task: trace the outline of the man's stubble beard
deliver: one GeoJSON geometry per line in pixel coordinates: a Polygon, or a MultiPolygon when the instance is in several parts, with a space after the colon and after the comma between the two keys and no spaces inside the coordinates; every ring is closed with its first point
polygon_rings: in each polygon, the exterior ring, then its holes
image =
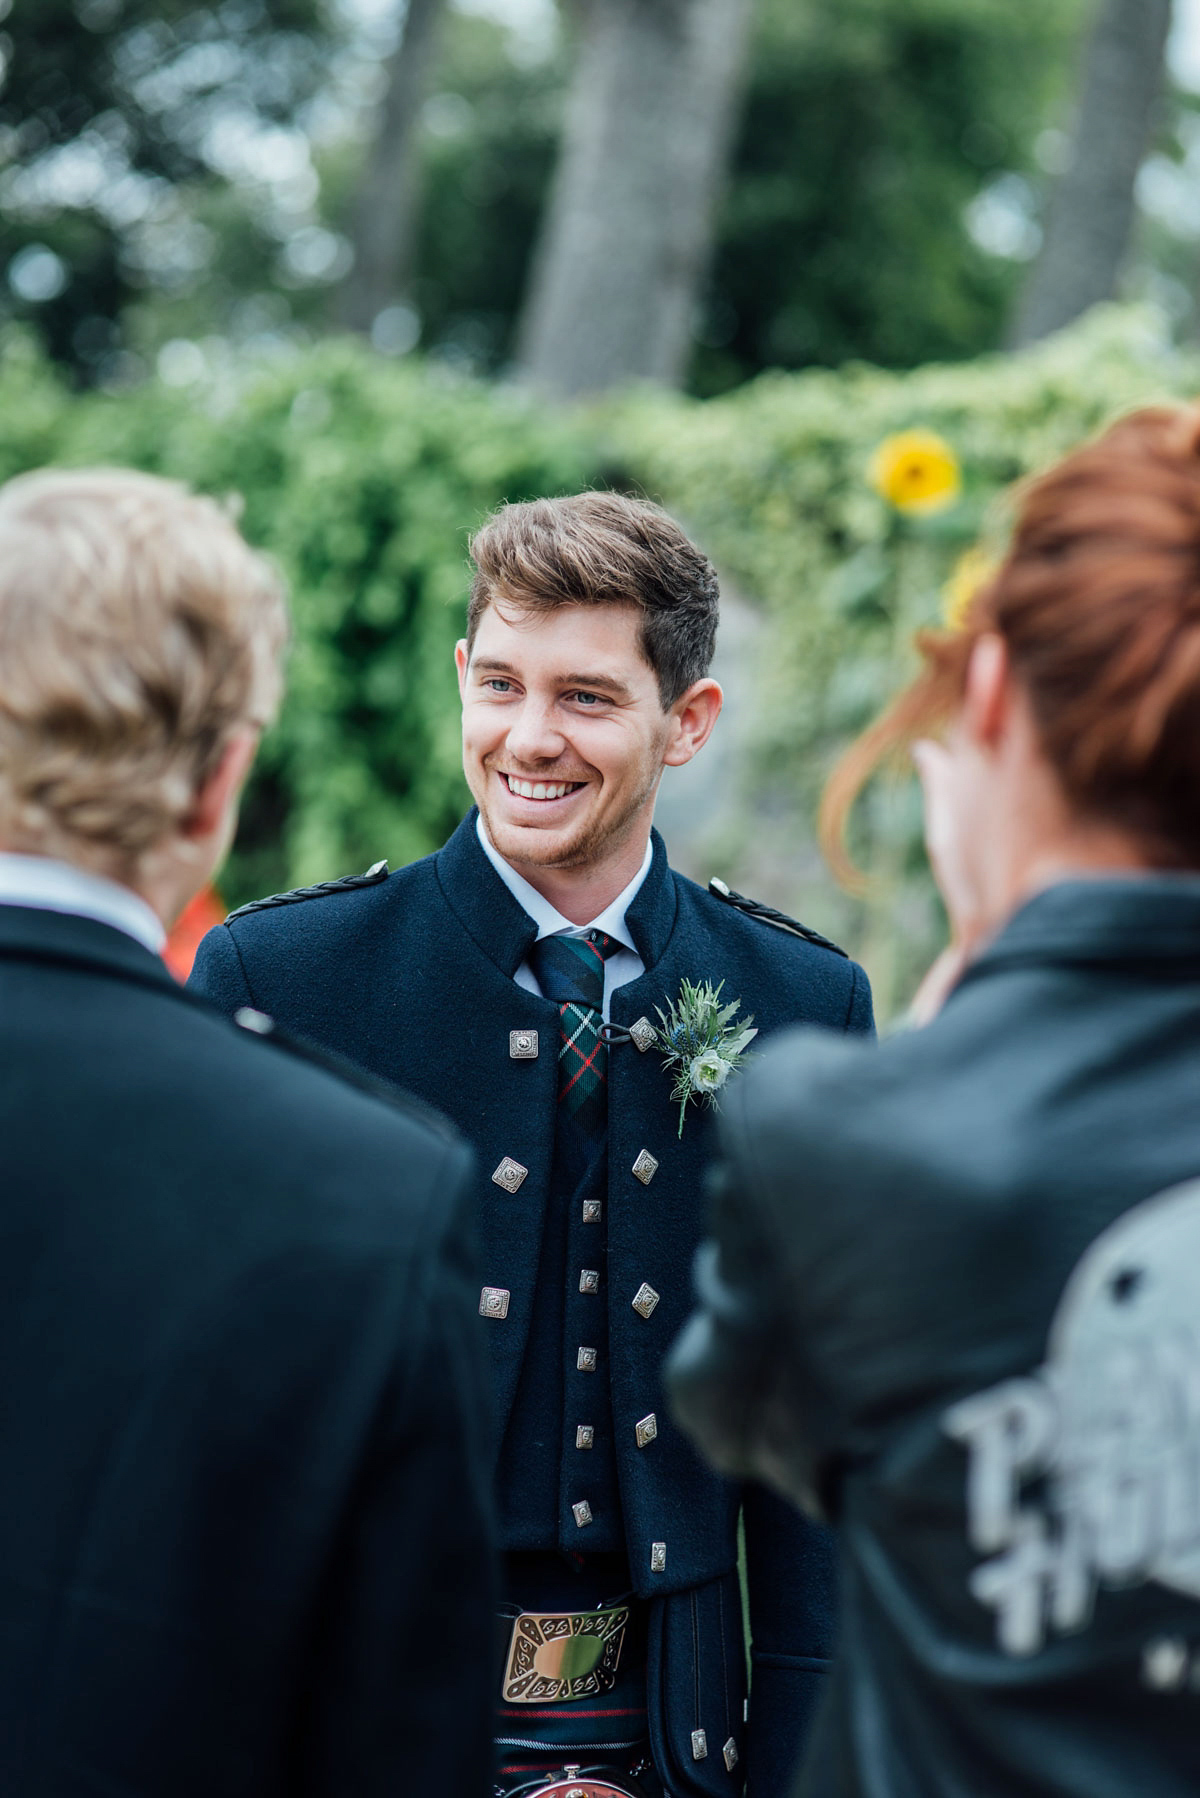
{"type": "Polygon", "coordinates": [[[663,770],[662,762],[656,762],[640,785],[637,793],[615,818],[598,818],[581,826],[579,834],[557,850],[540,855],[526,851],[524,847],[509,854],[498,839],[498,835],[485,811],[484,823],[493,844],[501,855],[514,864],[522,862],[532,867],[551,869],[568,869],[594,866],[623,844],[632,824],[647,804],[653,805],[663,770]]]}

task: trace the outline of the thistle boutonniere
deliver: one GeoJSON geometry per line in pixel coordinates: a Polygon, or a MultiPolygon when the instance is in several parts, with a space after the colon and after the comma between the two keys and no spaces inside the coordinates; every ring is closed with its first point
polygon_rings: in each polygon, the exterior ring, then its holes
{"type": "Polygon", "coordinates": [[[681,1139],[688,1101],[715,1106],[719,1092],[730,1075],[744,1064],[749,1043],[758,1033],[751,1016],[734,1022],[741,1001],[721,1005],[722,980],[715,988],[708,980],[697,984],[684,979],[678,997],[666,1013],[656,1007],[661,1024],[655,1044],[664,1056],[664,1069],[674,1075],[672,1100],[680,1105],[678,1134],[681,1139]]]}

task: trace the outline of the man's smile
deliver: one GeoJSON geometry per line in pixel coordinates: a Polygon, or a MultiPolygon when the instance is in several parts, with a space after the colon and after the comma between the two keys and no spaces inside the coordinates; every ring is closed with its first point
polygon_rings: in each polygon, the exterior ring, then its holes
{"type": "Polygon", "coordinates": [[[535,780],[514,774],[497,770],[501,783],[512,797],[537,803],[555,802],[570,798],[582,790],[589,783],[574,781],[557,781],[535,780]]]}

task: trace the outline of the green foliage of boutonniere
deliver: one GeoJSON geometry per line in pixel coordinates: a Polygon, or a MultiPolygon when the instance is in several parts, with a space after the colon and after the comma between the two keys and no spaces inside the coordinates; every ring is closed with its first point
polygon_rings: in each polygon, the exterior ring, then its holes
{"type": "Polygon", "coordinates": [[[720,999],[724,981],[713,987],[710,982],[695,983],[683,980],[678,998],[666,1013],[656,1010],[661,1023],[656,1045],[664,1055],[664,1068],[675,1076],[671,1099],[680,1106],[678,1134],[681,1139],[688,1101],[715,1106],[727,1078],[745,1063],[747,1046],[758,1033],[751,1016],[734,1023],[740,1000],[722,1006],[720,999]]]}

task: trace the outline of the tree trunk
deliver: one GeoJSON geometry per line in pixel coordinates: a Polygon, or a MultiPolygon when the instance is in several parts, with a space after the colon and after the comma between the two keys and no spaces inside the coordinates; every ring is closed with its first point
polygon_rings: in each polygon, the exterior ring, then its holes
{"type": "Polygon", "coordinates": [[[1171,19],[1171,0],[1101,0],[1085,53],[1077,115],[1072,135],[1070,161],[1051,199],[1044,243],[1023,295],[1013,334],[1014,345],[1028,344],[1064,326],[1092,305],[1114,296],[1132,231],[1137,174],[1148,147],[1163,79],[1166,43],[1171,19]]]}
{"type": "Polygon", "coordinates": [[[414,231],[418,199],[416,127],[433,68],[446,0],[408,0],[401,40],[388,62],[388,79],[379,124],[356,199],[352,237],[354,263],[342,287],[337,307],[339,323],[352,330],[367,332],[380,312],[403,294],[411,279],[414,231]]]}
{"type": "Polygon", "coordinates": [[[728,157],[750,8],[749,0],[583,0],[577,61],[568,98],[560,160],[534,260],[519,333],[518,368],[525,381],[557,398],[598,391],[637,378],[678,387],[686,374],[696,301],[710,253],[715,206],[728,157]]]}

